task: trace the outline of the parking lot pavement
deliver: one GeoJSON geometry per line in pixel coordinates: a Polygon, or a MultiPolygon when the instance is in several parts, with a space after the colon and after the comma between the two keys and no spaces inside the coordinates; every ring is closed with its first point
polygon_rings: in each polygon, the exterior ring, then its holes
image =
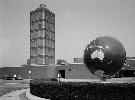
{"type": "MultiPolygon", "coordinates": [[[[28,92],[28,89],[21,89],[23,90],[19,90],[8,93],[0,97],[0,100],[24,100],[22,99],[24,96],[23,92],[24,94],[27,90],[28,92]]],[[[27,100],[27,99],[26,98],[26,100],[27,100]]]]}
{"type": "MultiPolygon", "coordinates": [[[[22,93],[24,90],[25,89],[29,88],[29,80],[1,80],[0,89],[0,100],[18,100],[19,98],[20,97],[16,95],[18,95],[18,93],[22,93]],[[23,91],[19,91],[22,89],[23,89],[23,91]],[[15,92],[17,89],[17,93],[15,92]],[[12,92],[13,90],[13,94],[12,92]]],[[[25,100],[25,99],[19,99],[21,100],[25,100]]],[[[22,98],[22,96],[25,94],[21,95],[21,97],[22,98]]]]}

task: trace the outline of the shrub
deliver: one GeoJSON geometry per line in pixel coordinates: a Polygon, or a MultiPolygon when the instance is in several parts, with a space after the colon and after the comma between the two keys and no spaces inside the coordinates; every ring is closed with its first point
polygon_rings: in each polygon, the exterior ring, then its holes
{"type": "Polygon", "coordinates": [[[81,82],[65,82],[47,81],[32,81],[34,82],[30,82],[30,90],[31,94],[32,94],[39,97],[54,100],[133,100],[135,97],[135,83],[128,84],[126,83],[119,84],[117,83],[107,83],[109,84],[103,83],[99,83],[81,82]]]}

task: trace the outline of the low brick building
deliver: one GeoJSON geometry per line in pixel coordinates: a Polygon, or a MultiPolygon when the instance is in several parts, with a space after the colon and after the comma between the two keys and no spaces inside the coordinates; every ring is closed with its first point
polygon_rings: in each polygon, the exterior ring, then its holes
{"type": "Polygon", "coordinates": [[[3,78],[4,76],[9,77],[14,77],[12,76],[17,75],[17,78],[19,76],[25,79],[28,79],[29,75],[28,71],[28,67],[2,67],[4,68],[0,68],[0,77],[3,78]]]}
{"type": "MultiPolygon", "coordinates": [[[[71,79],[93,79],[98,78],[92,74],[84,64],[80,63],[73,63],[75,64],[61,65],[49,65],[51,66],[47,65],[35,65],[19,67],[6,67],[0,68],[0,77],[3,77],[5,75],[13,77],[14,73],[15,74],[18,76],[20,76],[25,79],[32,78],[32,79],[47,78],[57,78],[58,74],[58,73],[62,75],[61,76],[62,78],[71,79]],[[32,73],[29,73],[30,72],[32,73]]],[[[128,57],[126,62],[127,62],[123,67],[119,74],[116,75],[116,77],[135,77],[135,58],[130,58],[128,57]]]]}
{"type": "Polygon", "coordinates": [[[57,67],[58,71],[61,75],[62,78],[71,79],[93,79],[98,78],[92,74],[84,64],[68,64],[70,65],[58,66],[57,67]]]}
{"type": "Polygon", "coordinates": [[[9,77],[13,77],[15,75],[18,77],[22,77],[24,79],[29,79],[29,78],[33,79],[48,78],[56,78],[57,76],[57,67],[55,66],[38,66],[32,65],[34,66],[30,66],[16,67],[6,67],[0,68],[0,76],[1,78],[5,76],[9,77]]]}

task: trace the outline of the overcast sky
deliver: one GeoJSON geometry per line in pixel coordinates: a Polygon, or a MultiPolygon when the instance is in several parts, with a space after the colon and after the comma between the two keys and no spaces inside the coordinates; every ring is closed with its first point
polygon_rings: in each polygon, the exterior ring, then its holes
{"type": "Polygon", "coordinates": [[[48,9],[50,9],[56,16],[55,32],[56,34],[56,59],[63,58],[72,63],[74,57],[82,57],[85,48],[88,43],[97,37],[105,35],[114,37],[122,42],[126,50],[128,56],[135,56],[135,0],[0,0],[0,67],[11,66],[18,66],[26,63],[26,62],[29,57],[29,51],[30,45],[29,47],[30,26],[29,21],[30,23],[30,11],[35,10],[42,3],[46,4],[48,9]]]}

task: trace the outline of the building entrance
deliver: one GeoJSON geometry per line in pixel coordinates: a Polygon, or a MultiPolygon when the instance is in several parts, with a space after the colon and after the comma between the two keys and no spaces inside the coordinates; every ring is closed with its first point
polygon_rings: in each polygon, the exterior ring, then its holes
{"type": "Polygon", "coordinates": [[[61,76],[61,78],[65,78],[65,70],[59,70],[59,72],[61,76]]]}

